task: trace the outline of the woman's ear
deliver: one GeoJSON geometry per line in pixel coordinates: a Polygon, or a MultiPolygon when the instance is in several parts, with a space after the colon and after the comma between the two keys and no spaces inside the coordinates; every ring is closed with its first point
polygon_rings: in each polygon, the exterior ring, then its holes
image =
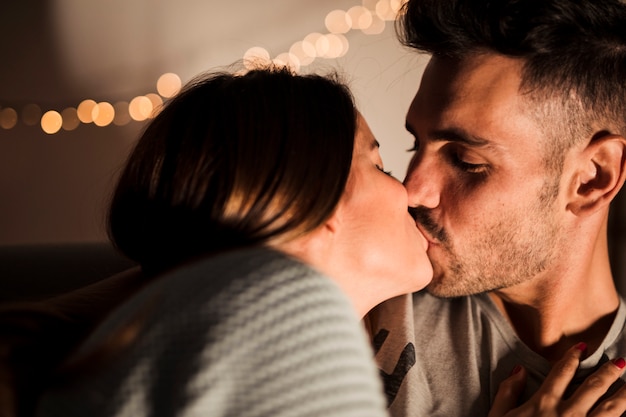
{"type": "Polygon", "coordinates": [[[577,216],[589,214],[608,206],[623,185],[626,178],[626,139],[622,136],[610,134],[597,134],[580,154],[579,166],[575,173],[573,185],[568,205],[568,209],[577,216]]]}

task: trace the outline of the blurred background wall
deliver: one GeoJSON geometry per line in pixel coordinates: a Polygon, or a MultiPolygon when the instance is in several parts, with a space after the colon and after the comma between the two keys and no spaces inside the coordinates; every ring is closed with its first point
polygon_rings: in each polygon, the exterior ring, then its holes
{"type": "MultiPolygon", "coordinates": [[[[237,1],[207,0],[116,0],[100,1],[78,0],[0,0],[0,245],[105,241],[104,216],[108,197],[119,168],[146,121],[131,121],[99,127],[92,123],[79,123],[73,128],[61,128],[54,134],[45,133],[39,121],[43,113],[77,107],[84,99],[112,103],[129,103],[134,97],[157,92],[156,82],[163,73],[176,73],[183,83],[200,72],[241,60],[251,48],[262,48],[272,60],[283,55],[315,34],[328,34],[332,16],[348,14],[353,22],[349,29],[333,29],[344,43],[344,50],[335,58],[330,51],[300,69],[305,72],[337,68],[346,74],[361,109],[382,146],[381,151],[387,169],[401,180],[404,176],[412,140],[404,128],[404,116],[417,87],[426,59],[406,50],[397,43],[389,16],[399,5],[400,0],[241,0],[237,1]]],[[[611,247],[616,273],[620,280],[626,276],[625,242],[626,205],[623,191],[616,203],[610,226],[611,247]]]]}

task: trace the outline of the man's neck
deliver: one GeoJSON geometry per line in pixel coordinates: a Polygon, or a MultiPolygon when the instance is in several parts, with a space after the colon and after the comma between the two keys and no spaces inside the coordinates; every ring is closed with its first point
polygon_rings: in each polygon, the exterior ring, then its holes
{"type": "Polygon", "coordinates": [[[587,352],[592,353],[599,347],[611,326],[619,305],[619,298],[611,277],[608,261],[606,267],[584,268],[588,271],[594,271],[592,275],[578,273],[578,276],[544,276],[517,286],[492,292],[489,295],[503,315],[509,322],[521,340],[533,350],[551,362],[558,360],[568,348],[579,342],[587,343],[587,352]]]}

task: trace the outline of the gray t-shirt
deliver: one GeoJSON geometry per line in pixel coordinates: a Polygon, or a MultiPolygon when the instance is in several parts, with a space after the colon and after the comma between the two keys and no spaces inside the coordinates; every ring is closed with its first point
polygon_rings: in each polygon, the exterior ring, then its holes
{"type": "Polygon", "coordinates": [[[117,309],[82,346],[80,353],[104,351],[104,359],[93,356],[80,373],[74,373],[45,392],[37,413],[39,417],[62,416],[110,417],[115,416],[188,417],[192,416],[283,417],[323,416],[344,417],[383,417],[387,415],[382,387],[365,332],[347,298],[331,280],[305,265],[276,252],[262,249],[252,249],[216,256],[167,273],[117,309]],[[110,334],[124,335],[117,338],[121,345],[110,344],[110,334]],[[114,354],[105,354],[113,346],[114,354]]]}
{"type": "MultiPolygon", "coordinates": [[[[500,382],[510,375],[511,370],[519,364],[528,369],[529,375],[523,400],[528,399],[538,388],[550,369],[550,363],[523,343],[486,294],[452,299],[440,299],[423,292],[408,296],[398,297],[378,305],[365,319],[372,335],[376,357],[383,376],[390,412],[393,417],[479,417],[487,415],[500,382]]],[[[572,384],[572,389],[601,364],[619,356],[626,357],[626,334],[624,330],[626,311],[624,301],[620,299],[620,305],[614,321],[601,346],[583,361],[572,384]]],[[[624,384],[624,380],[618,380],[613,389],[624,384]]]]}

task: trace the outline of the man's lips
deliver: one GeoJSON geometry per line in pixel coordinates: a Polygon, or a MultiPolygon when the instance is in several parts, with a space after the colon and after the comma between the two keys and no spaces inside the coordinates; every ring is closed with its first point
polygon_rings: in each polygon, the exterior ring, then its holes
{"type": "Polygon", "coordinates": [[[437,240],[432,237],[429,232],[425,229],[423,225],[416,221],[416,227],[417,227],[428,242],[429,246],[432,245],[436,245],[438,244],[437,240]]]}

